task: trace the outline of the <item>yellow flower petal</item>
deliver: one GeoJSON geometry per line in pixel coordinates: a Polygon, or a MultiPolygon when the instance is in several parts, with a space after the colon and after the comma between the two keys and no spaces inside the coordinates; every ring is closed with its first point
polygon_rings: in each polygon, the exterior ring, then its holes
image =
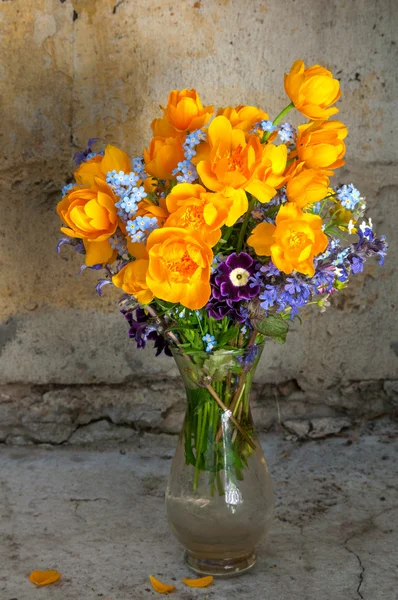
{"type": "Polygon", "coordinates": [[[38,586],[43,586],[51,584],[56,582],[61,578],[61,574],[55,570],[45,570],[43,571],[39,570],[35,570],[30,574],[29,578],[32,583],[38,586]]]}
{"type": "Polygon", "coordinates": [[[149,575],[149,579],[152,586],[155,591],[159,593],[167,593],[171,592],[175,590],[175,586],[171,585],[165,584],[161,582],[151,575],[149,575]]]}
{"type": "Polygon", "coordinates": [[[188,586],[194,588],[201,588],[208,587],[213,581],[213,576],[207,576],[205,577],[193,579],[182,578],[183,583],[184,583],[188,586]]]}

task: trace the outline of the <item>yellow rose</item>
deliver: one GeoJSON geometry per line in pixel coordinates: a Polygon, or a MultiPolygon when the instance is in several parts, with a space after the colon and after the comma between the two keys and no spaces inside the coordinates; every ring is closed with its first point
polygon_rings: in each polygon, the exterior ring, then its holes
{"type": "Polygon", "coordinates": [[[296,109],[310,119],[317,120],[327,119],[332,115],[339,111],[336,107],[331,107],[341,96],[339,80],[333,79],[332,72],[317,64],[306,69],[303,60],[298,60],[293,63],[289,74],[285,74],[284,84],[286,93],[293,103],[296,109]]]}
{"type": "Polygon", "coordinates": [[[303,212],[295,204],[289,203],[281,207],[276,218],[276,224],[262,223],[256,226],[247,242],[249,246],[253,247],[258,256],[271,256],[273,262],[279,270],[289,274],[294,270],[311,277],[315,274],[314,257],[323,252],[328,244],[328,239],[322,230],[322,219],[318,216],[303,212]]]}

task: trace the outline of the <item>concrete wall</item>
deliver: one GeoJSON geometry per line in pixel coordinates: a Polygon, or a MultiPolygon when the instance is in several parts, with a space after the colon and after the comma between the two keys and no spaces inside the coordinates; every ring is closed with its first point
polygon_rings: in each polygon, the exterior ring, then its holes
{"type": "MultiPolygon", "coordinates": [[[[301,417],[307,412],[320,416],[388,410],[396,397],[398,340],[396,267],[398,248],[395,234],[397,213],[397,48],[398,10],[395,0],[213,0],[169,2],[157,0],[3,0],[0,7],[0,215],[0,319],[0,381],[4,386],[0,404],[4,434],[23,440],[27,423],[57,422],[63,406],[75,407],[66,419],[72,430],[78,426],[76,414],[85,415],[84,402],[70,400],[78,386],[90,397],[89,406],[111,389],[122,396],[132,383],[148,390],[148,382],[177,376],[168,359],[154,359],[151,351],[137,351],[128,339],[125,324],[116,307],[117,294],[107,288],[101,300],[95,292],[96,273],[86,272],[78,278],[79,258],[64,250],[61,258],[54,252],[60,229],[55,207],[60,189],[72,170],[71,155],[93,135],[121,146],[135,157],[150,138],[149,124],[171,88],[196,87],[205,103],[223,105],[243,103],[260,105],[273,117],[286,104],[282,76],[296,58],[328,66],[341,80],[343,94],[339,116],[349,127],[347,162],[334,181],[355,183],[366,196],[378,232],[388,235],[391,251],[384,267],[372,265],[344,291],[325,315],[308,309],[302,326],[295,326],[285,347],[270,342],[258,370],[258,385],[271,384],[282,399],[287,418],[301,417]],[[56,404],[43,402],[43,397],[56,388],[58,394],[56,404]]],[[[133,423],[129,403],[116,421],[133,423]]],[[[98,409],[95,418],[115,422],[105,409],[98,409]]],[[[37,441],[31,430],[26,436],[37,441]]],[[[262,424],[270,424],[269,414],[262,424]]]]}

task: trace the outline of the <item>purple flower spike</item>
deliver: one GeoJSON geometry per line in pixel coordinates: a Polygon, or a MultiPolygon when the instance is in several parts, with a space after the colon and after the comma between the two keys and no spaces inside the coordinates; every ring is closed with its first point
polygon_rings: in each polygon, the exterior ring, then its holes
{"type": "Polygon", "coordinates": [[[220,297],[218,298],[214,292],[214,295],[218,299],[227,299],[230,301],[249,300],[259,294],[260,286],[252,281],[251,277],[255,274],[256,268],[256,263],[249,254],[242,252],[238,255],[235,253],[231,254],[227,259],[218,266],[217,272],[215,278],[215,282],[219,289],[220,297]]]}

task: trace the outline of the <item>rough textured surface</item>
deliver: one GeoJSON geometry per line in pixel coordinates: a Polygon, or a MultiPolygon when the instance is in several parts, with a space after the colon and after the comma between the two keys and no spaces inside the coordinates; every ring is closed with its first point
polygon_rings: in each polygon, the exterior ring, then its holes
{"type": "Polygon", "coordinates": [[[262,444],[270,465],[276,492],[276,517],[267,539],[259,548],[258,563],[253,571],[234,580],[217,581],[207,590],[188,590],[179,580],[190,575],[182,560],[182,550],[168,531],[164,511],[164,491],[175,442],[173,436],[145,434],[137,436],[122,448],[85,449],[76,447],[0,448],[0,596],[2,600],[37,600],[47,597],[56,600],[123,600],[156,598],[148,583],[148,573],[177,584],[176,600],[203,598],[214,600],[264,599],[275,600],[290,598],[301,600],[394,600],[397,588],[398,534],[397,476],[393,467],[398,458],[397,423],[380,421],[359,438],[335,438],[302,444],[286,441],[274,435],[263,436],[262,444]],[[62,574],[62,580],[50,589],[35,589],[28,580],[29,573],[36,568],[57,568],[62,574]]]}
{"type": "MultiPolygon", "coordinates": [[[[64,249],[61,257],[54,252],[60,226],[54,211],[60,189],[72,170],[71,157],[92,135],[120,145],[135,156],[150,139],[149,123],[172,88],[196,86],[206,104],[255,103],[274,115],[287,103],[283,90],[283,74],[297,57],[329,66],[341,80],[343,96],[339,103],[341,119],[349,125],[347,164],[336,176],[335,183],[354,181],[367,197],[378,231],[387,235],[392,246],[384,268],[371,265],[333,302],[334,306],[323,316],[310,309],[303,315],[303,327],[295,326],[285,347],[270,342],[258,370],[258,384],[296,380],[301,390],[318,395],[317,405],[332,406],[324,397],[334,395],[336,411],[361,407],[357,393],[350,393],[351,382],[377,381],[396,387],[398,359],[397,279],[395,266],[398,256],[396,233],[398,176],[396,132],[398,128],[396,62],[398,13],[394,0],[332,1],[251,0],[248,7],[239,0],[209,0],[166,3],[155,0],[17,0],[0,2],[0,118],[1,126],[0,189],[1,214],[0,233],[1,278],[0,283],[0,383],[43,385],[117,384],[123,386],[142,377],[167,378],[177,375],[166,358],[154,360],[152,351],[138,352],[128,340],[126,327],[116,308],[117,294],[108,289],[100,299],[93,288],[97,275],[89,271],[78,277],[79,257],[64,249]]],[[[67,423],[59,433],[59,440],[68,438],[67,423]]]]}
{"type": "MultiPolygon", "coordinates": [[[[180,381],[157,381],[153,379],[122,386],[97,385],[75,386],[38,386],[12,385],[0,386],[0,442],[15,445],[34,443],[70,444],[93,443],[102,440],[126,441],[137,432],[146,431],[157,433],[179,433],[185,412],[185,393],[180,381]]],[[[296,381],[287,381],[280,385],[256,384],[252,391],[252,412],[258,430],[270,430],[281,426],[290,434],[299,438],[317,438],[337,433],[354,424],[358,425],[383,414],[396,412],[396,394],[391,386],[394,382],[377,381],[356,382],[330,390],[320,397],[318,392],[307,392],[299,388],[296,381]]]]}

